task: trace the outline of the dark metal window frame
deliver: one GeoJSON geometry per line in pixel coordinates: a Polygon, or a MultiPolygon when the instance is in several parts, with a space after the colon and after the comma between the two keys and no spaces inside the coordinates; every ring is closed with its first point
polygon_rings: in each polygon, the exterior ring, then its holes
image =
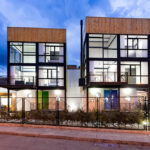
{"type": "MultiPolygon", "coordinates": [[[[43,66],[39,66],[39,69],[38,68],[39,72],[41,70],[46,70],[47,74],[47,76],[48,77],[44,78],[39,77],[38,80],[39,80],[43,79],[41,80],[47,79],[45,80],[52,79],[56,80],[56,86],[60,86],[58,84],[59,79],[60,80],[66,81],[65,80],[64,76],[63,78],[58,78],[58,67],[62,67],[63,66],[51,66],[52,67],[56,67],[51,69],[45,68],[41,68],[40,70],[40,67],[44,67],[43,66]],[[52,70],[56,70],[56,78],[53,78],[52,74],[52,70]],[[51,70],[51,79],[49,76],[49,70],[51,70]]],[[[50,66],[46,66],[49,67],[50,67],[50,66]]],[[[64,68],[65,67],[63,67],[63,68],[64,68]]]]}
{"type": "MultiPolygon", "coordinates": [[[[105,57],[104,55],[104,51],[110,51],[108,50],[116,51],[116,57],[115,58],[117,58],[117,46],[116,44],[116,48],[109,48],[109,47],[114,40],[116,39],[117,41],[117,34],[98,34],[103,36],[99,37],[94,36],[96,37],[93,36],[90,36],[90,35],[89,33],[88,40],[90,44],[90,42],[94,42],[97,43],[101,41],[90,41],[90,38],[95,39],[102,39],[101,43],[102,41],[102,46],[90,46],[89,44],[89,50],[90,52],[90,48],[94,48],[97,49],[95,48],[99,49],[97,48],[102,49],[102,57],[99,58],[111,58],[111,57],[105,57]],[[104,36],[106,35],[114,35],[114,37],[108,47],[106,47],[104,46],[105,38],[104,36]]],[[[89,58],[93,58],[91,57],[89,56],[89,58]]],[[[113,58],[115,57],[112,57],[113,58]]]]}
{"type": "MultiPolygon", "coordinates": [[[[21,62],[10,62],[11,63],[23,63],[21,64],[26,63],[30,63],[35,64],[36,62],[36,43],[34,42],[10,42],[9,47],[10,50],[12,46],[15,46],[16,47],[16,48],[21,54],[21,62]],[[35,44],[35,52],[24,52],[24,47],[26,43],[34,44],[33,43],[35,44]],[[35,62],[24,62],[24,56],[34,56],[35,58],[35,62]],[[16,46],[21,46],[22,48],[21,47],[22,51],[20,51],[16,46]],[[11,43],[22,43],[17,45],[11,45],[11,43]]],[[[11,52],[10,55],[10,60],[9,61],[11,60],[11,52]]]]}
{"type": "MultiPolygon", "coordinates": [[[[145,62],[149,63],[146,61],[135,61],[140,63],[138,64],[132,64],[132,61],[131,64],[121,64],[120,62],[120,69],[122,65],[123,66],[129,66],[130,70],[130,74],[127,75],[130,77],[140,77],[140,84],[142,80],[142,77],[148,77],[148,75],[142,75],[142,73],[141,62],[145,62]],[[140,66],[140,74],[138,75],[133,75],[131,70],[131,66],[140,66]]],[[[149,69],[148,67],[147,69],[149,69]]],[[[122,62],[123,62],[123,61],[122,60],[122,62]]],[[[147,82],[147,84],[148,84],[148,83],[147,82]]]]}
{"type": "MultiPolygon", "coordinates": [[[[124,50],[128,51],[127,52],[127,56],[123,57],[120,55],[121,58],[148,58],[148,35],[142,35],[128,34],[122,34],[119,36],[123,36],[123,35],[127,37],[126,41],[127,39],[127,47],[125,48],[121,48],[120,46],[120,52],[124,50]],[[129,51],[132,51],[130,50],[143,51],[147,51],[147,57],[129,57],[129,51]],[[147,40],[147,49],[139,49],[139,40],[147,40]],[[135,40],[137,40],[137,48],[136,49],[132,47],[133,48],[129,48],[129,44],[128,44],[130,39],[131,41],[132,39],[132,44],[134,39],[135,40]],[[147,36],[147,38],[134,38],[128,36],[133,36],[131,35],[136,36],[147,36]]],[[[120,38],[120,42],[121,44],[121,40],[120,38]]]]}
{"type": "MultiPolygon", "coordinates": [[[[61,43],[46,43],[46,42],[41,43],[39,42],[38,44],[44,44],[44,54],[41,55],[38,53],[38,61],[39,63],[50,63],[46,61],[46,59],[49,56],[49,57],[55,57],[56,58],[56,57],[63,57],[63,62],[62,63],[64,63],[64,55],[66,54],[64,53],[64,44],[61,43]],[[47,55],[47,50],[46,49],[47,47],[53,47],[54,48],[54,54],[53,55],[50,54],[50,55],[47,55]],[[56,47],[63,47],[63,55],[58,55],[56,54],[56,47]],[[44,57],[44,62],[41,62],[39,61],[40,55],[41,57],[44,57]],[[62,44],[63,46],[60,46],[59,45],[57,46],[55,44],[62,44]],[[54,44],[54,45],[47,45],[47,44],[54,44]]],[[[61,62],[60,63],[61,63],[61,62]]]]}

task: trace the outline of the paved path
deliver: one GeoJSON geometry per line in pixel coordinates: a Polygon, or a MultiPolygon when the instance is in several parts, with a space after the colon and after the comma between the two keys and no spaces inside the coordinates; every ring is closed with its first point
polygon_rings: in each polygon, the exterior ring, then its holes
{"type": "Polygon", "coordinates": [[[103,143],[105,144],[100,143],[90,142],[80,141],[76,141],[60,140],[56,139],[38,138],[28,137],[9,135],[0,135],[0,150],[149,150],[150,148],[146,146],[128,145],[113,144],[109,144],[103,143]]]}
{"type": "Polygon", "coordinates": [[[117,132],[117,130],[113,132],[109,132],[109,130],[102,131],[100,130],[91,131],[80,128],[80,130],[64,129],[60,129],[56,127],[54,128],[36,128],[30,127],[4,126],[0,126],[0,134],[19,135],[33,137],[47,138],[62,139],[66,140],[83,141],[97,142],[106,143],[111,143],[126,144],[141,145],[150,146],[150,133],[146,134],[136,133],[130,133],[130,131],[127,133],[121,132],[117,132]]]}

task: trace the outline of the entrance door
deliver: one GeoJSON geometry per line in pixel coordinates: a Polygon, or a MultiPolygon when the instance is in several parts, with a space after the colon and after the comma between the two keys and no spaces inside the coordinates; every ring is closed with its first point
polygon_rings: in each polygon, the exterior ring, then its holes
{"type": "Polygon", "coordinates": [[[49,92],[47,91],[38,91],[38,99],[39,109],[48,109],[49,105],[49,92]]]}
{"type": "Polygon", "coordinates": [[[118,91],[116,90],[104,90],[104,109],[106,110],[117,109],[119,107],[118,96],[118,91]]]}

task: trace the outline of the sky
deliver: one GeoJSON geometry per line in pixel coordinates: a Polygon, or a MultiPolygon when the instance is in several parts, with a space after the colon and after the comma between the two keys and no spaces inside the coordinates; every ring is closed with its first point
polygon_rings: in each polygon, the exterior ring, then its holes
{"type": "Polygon", "coordinates": [[[82,18],[84,22],[86,16],[112,17],[118,17],[141,18],[150,18],[150,0],[0,0],[0,75],[5,75],[7,71],[7,30],[7,26],[18,27],[30,27],[53,28],[67,28],[67,64],[73,64],[80,65],[80,21],[82,18]]]}

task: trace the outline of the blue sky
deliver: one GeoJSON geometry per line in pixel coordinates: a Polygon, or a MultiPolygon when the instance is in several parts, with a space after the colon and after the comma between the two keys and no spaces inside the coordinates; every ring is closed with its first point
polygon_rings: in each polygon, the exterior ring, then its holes
{"type": "Polygon", "coordinates": [[[80,65],[80,20],[85,18],[85,16],[90,16],[113,17],[120,17],[143,18],[150,18],[150,0],[0,0],[0,74],[6,74],[6,63],[7,57],[6,53],[7,49],[7,45],[6,41],[7,37],[7,26],[24,27],[35,27],[58,28],[67,28],[67,64],[75,64],[80,65]]]}

